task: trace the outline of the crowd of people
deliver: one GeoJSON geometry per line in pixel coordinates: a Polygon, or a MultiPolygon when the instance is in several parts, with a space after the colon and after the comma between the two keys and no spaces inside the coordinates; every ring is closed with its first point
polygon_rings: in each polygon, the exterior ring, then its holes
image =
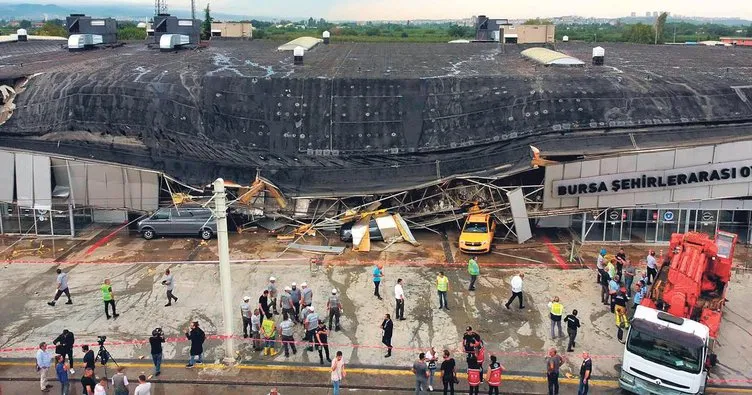
{"type": "MultiPolygon", "coordinates": [[[[338,289],[333,289],[326,297],[322,315],[314,304],[314,291],[304,282],[299,286],[294,282],[285,286],[278,285],[275,277],[271,277],[254,304],[250,296],[245,296],[240,304],[243,337],[249,339],[252,349],[267,356],[274,356],[282,350],[286,358],[298,352],[297,345],[307,352],[317,350],[321,366],[326,362],[331,363],[331,377],[334,393],[338,395],[339,385],[346,375],[341,350],[331,359],[328,339],[329,330],[342,331],[340,321],[343,311],[338,289]],[[295,339],[302,334],[301,341],[295,339]]],[[[596,258],[597,282],[601,287],[603,304],[608,306],[615,315],[617,326],[621,328],[628,326],[627,312],[628,300],[632,299],[632,309],[639,304],[657,273],[657,259],[651,250],[645,261],[645,270],[637,270],[622,249],[611,258],[603,248],[596,258]]],[[[497,394],[504,368],[495,354],[488,357],[488,371],[484,367],[486,356],[485,344],[478,333],[467,327],[461,346],[466,355],[467,381],[471,394],[478,394],[481,383],[487,382],[489,394],[497,394]]],[[[457,377],[457,364],[448,349],[439,354],[433,347],[420,354],[412,367],[416,379],[415,394],[433,390],[435,372],[439,371],[444,394],[454,394],[454,387],[459,381],[457,377]]],[[[37,354],[37,363],[42,391],[48,392],[50,387],[46,379],[53,359],[63,395],[68,393],[70,375],[75,373],[72,366],[74,337],[72,332],[66,330],[53,341],[56,348],[54,358],[48,354],[46,343],[41,344],[37,354]]],[[[85,395],[100,395],[98,389],[111,383],[118,393],[127,394],[128,381],[121,369],[111,379],[94,377],[94,351],[83,345],[85,367],[81,381],[85,395]]],[[[558,296],[549,301],[551,338],[563,338],[562,322],[566,324],[568,341],[567,352],[573,352],[580,323],[576,309],[567,314],[558,296]]],[[[207,337],[197,321],[193,321],[184,333],[190,344],[190,356],[186,369],[203,362],[203,345],[207,337]]],[[[551,349],[546,360],[546,373],[550,394],[559,394],[558,376],[563,360],[556,349],[551,349]]],[[[161,375],[162,345],[165,341],[161,328],[156,328],[149,340],[155,375],[161,375]]],[[[505,306],[508,310],[516,299],[519,309],[524,309],[523,285],[525,274],[520,272],[511,277],[511,294],[505,306]]],[[[117,318],[115,299],[110,279],[104,279],[101,289],[106,318],[117,318]]],[[[385,314],[381,322],[382,342],[386,350],[385,358],[392,357],[392,340],[395,325],[390,314],[385,314]]],[[[404,321],[406,295],[402,278],[396,280],[393,292],[395,300],[394,319],[404,321]]],[[[440,309],[449,310],[447,299],[450,279],[440,270],[435,283],[440,309]]],[[[586,351],[583,357],[578,394],[587,395],[593,365],[586,351]]],[[[65,294],[72,305],[67,274],[58,269],[56,297],[47,304],[54,306],[61,295],[65,294]]],[[[179,300],[174,294],[175,278],[168,268],[161,282],[165,287],[168,307],[179,300]]],[[[476,256],[468,261],[469,292],[475,291],[481,269],[476,256]]],[[[381,287],[385,277],[382,264],[373,266],[374,297],[382,300],[381,287]]],[[[150,385],[145,377],[140,379],[138,395],[148,394],[150,385]]]]}

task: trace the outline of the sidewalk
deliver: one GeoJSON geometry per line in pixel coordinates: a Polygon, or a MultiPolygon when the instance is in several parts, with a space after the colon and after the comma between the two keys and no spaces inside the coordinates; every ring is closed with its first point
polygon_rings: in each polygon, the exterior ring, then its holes
{"type": "MultiPolygon", "coordinates": [[[[207,364],[187,370],[182,363],[168,362],[162,365],[162,375],[149,379],[153,384],[152,395],[167,394],[236,394],[240,391],[251,394],[266,394],[270,388],[277,386],[282,394],[299,393],[301,388],[305,388],[305,394],[330,394],[329,367],[301,365],[241,365],[230,368],[221,365],[207,364]]],[[[363,393],[395,392],[400,393],[414,392],[414,375],[406,368],[401,369],[346,365],[347,375],[342,392],[356,391],[363,393]]],[[[38,376],[33,368],[33,362],[4,360],[0,362],[0,387],[4,390],[3,394],[32,393],[38,387],[38,376]]],[[[542,376],[521,375],[510,372],[502,375],[501,393],[530,394],[546,394],[546,379],[542,376]]],[[[151,375],[154,366],[148,361],[124,361],[119,364],[124,366],[133,391],[139,374],[151,375]]],[[[595,378],[591,386],[591,393],[606,394],[620,394],[615,380],[595,378]]],[[[561,378],[561,393],[576,393],[577,380],[561,378]]],[[[460,384],[456,386],[458,393],[467,392],[466,375],[460,374],[460,384]]],[[[74,394],[80,394],[80,386],[76,381],[81,378],[82,370],[77,368],[74,378],[76,383],[70,387],[75,389],[74,394]]],[[[441,381],[438,372],[434,380],[434,392],[442,390],[441,381]]],[[[107,376],[112,377],[116,367],[111,363],[107,367],[107,376]]],[[[104,368],[98,365],[95,373],[98,377],[104,375],[104,368]]],[[[59,388],[57,382],[51,381],[54,391],[59,388]]],[[[481,392],[487,391],[487,384],[481,384],[481,392]]],[[[55,377],[53,372],[49,377],[55,377]]]]}

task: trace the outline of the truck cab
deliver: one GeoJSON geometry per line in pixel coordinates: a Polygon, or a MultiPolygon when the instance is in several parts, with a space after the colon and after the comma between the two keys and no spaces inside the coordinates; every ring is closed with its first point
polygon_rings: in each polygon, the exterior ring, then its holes
{"type": "Polygon", "coordinates": [[[491,214],[475,212],[468,215],[459,238],[459,247],[461,251],[468,253],[485,253],[490,252],[496,227],[496,225],[491,214]]]}
{"type": "Polygon", "coordinates": [[[631,324],[625,345],[619,384],[621,388],[636,394],[660,394],[664,395],[703,394],[707,383],[709,358],[715,358],[711,353],[713,341],[710,336],[708,327],[698,322],[676,316],[644,306],[638,306],[631,324]]]}

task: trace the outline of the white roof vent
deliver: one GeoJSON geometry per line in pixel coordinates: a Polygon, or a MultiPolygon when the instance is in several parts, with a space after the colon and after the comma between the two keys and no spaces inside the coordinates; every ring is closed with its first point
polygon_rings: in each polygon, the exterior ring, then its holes
{"type": "Polygon", "coordinates": [[[305,52],[305,50],[303,47],[299,46],[295,48],[294,47],[293,53],[294,57],[303,57],[305,52]]]}
{"type": "Polygon", "coordinates": [[[325,38],[326,40],[326,38],[330,38],[330,32],[328,31],[324,31],[322,35],[324,39],[325,38]]]}
{"type": "Polygon", "coordinates": [[[188,35],[174,34],[163,34],[160,39],[159,47],[161,51],[168,51],[179,48],[184,45],[190,44],[190,38],[188,35]]]}
{"type": "Polygon", "coordinates": [[[592,56],[595,57],[604,57],[605,55],[605,49],[599,46],[600,47],[597,47],[593,48],[592,52],[592,56]]]}
{"type": "Polygon", "coordinates": [[[25,29],[18,29],[17,31],[17,35],[20,36],[27,36],[27,30],[25,29]]]}
{"type": "Polygon", "coordinates": [[[569,37],[566,35],[562,37],[562,41],[564,42],[568,42],[569,41],[569,37]]]}

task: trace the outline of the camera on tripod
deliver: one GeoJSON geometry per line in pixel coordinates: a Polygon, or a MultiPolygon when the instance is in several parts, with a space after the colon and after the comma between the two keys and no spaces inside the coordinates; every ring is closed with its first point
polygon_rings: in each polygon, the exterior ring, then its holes
{"type": "Polygon", "coordinates": [[[97,337],[97,342],[99,346],[104,346],[104,344],[107,338],[107,336],[103,335],[101,335],[97,337]]]}

